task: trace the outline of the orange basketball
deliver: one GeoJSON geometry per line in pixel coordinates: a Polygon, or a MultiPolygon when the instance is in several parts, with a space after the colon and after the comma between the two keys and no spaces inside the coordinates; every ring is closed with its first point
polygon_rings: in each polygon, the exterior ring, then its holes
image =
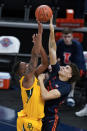
{"type": "Polygon", "coordinates": [[[36,19],[40,21],[41,22],[48,22],[52,16],[53,14],[52,9],[47,5],[41,5],[38,7],[37,8],[35,12],[35,15],[36,19]]]}

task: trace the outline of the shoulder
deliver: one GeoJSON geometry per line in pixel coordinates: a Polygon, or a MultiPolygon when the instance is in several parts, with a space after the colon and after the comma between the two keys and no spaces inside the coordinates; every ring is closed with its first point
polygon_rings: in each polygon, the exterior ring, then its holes
{"type": "Polygon", "coordinates": [[[74,39],[72,41],[75,45],[80,46],[82,44],[80,42],[74,39]]]}
{"type": "Polygon", "coordinates": [[[79,41],[75,40],[72,40],[73,46],[74,47],[77,49],[83,50],[81,49],[83,49],[82,45],[79,41]]]}

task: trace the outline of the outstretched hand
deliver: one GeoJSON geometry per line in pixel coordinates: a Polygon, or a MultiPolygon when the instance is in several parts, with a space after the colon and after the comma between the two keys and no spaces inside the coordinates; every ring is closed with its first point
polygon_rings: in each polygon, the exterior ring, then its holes
{"type": "Polygon", "coordinates": [[[40,50],[42,45],[42,37],[43,29],[42,24],[38,21],[37,20],[38,26],[38,34],[33,34],[32,38],[33,40],[32,41],[34,44],[34,48],[36,49],[33,49],[35,53],[36,51],[37,53],[41,51],[40,50]]]}
{"type": "Polygon", "coordinates": [[[37,20],[38,26],[38,34],[42,35],[43,31],[43,27],[41,22],[40,24],[40,21],[37,20]]]}

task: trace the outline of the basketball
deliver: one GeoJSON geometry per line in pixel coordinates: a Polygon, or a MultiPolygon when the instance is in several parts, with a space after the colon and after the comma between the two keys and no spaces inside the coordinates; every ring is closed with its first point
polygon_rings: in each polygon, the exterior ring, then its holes
{"type": "Polygon", "coordinates": [[[52,9],[47,5],[41,5],[38,7],[37,8],[35,12],[35,15],[36,19],[40,21],[41,22],[48,22],[52,16],[53,14],[52,9]]]}

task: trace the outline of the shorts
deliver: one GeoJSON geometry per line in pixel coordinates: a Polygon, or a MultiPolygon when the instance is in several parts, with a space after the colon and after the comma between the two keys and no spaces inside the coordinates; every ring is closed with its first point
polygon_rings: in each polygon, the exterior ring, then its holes
{"type": "Polygon", "coordinates": [[[33,120],[26,117],[21,116],[17,118],[17,131],[41,131],[42,127],[42,120],[33,120]]]}
{"type": "Polygon", "coordinates": [[[48,119],[43,119],[43,122],[42,131],[57,131],[59,123],[59,118],[57,114],[55,119],[51,118],[53,117],[46,118],[48,119]]]}

